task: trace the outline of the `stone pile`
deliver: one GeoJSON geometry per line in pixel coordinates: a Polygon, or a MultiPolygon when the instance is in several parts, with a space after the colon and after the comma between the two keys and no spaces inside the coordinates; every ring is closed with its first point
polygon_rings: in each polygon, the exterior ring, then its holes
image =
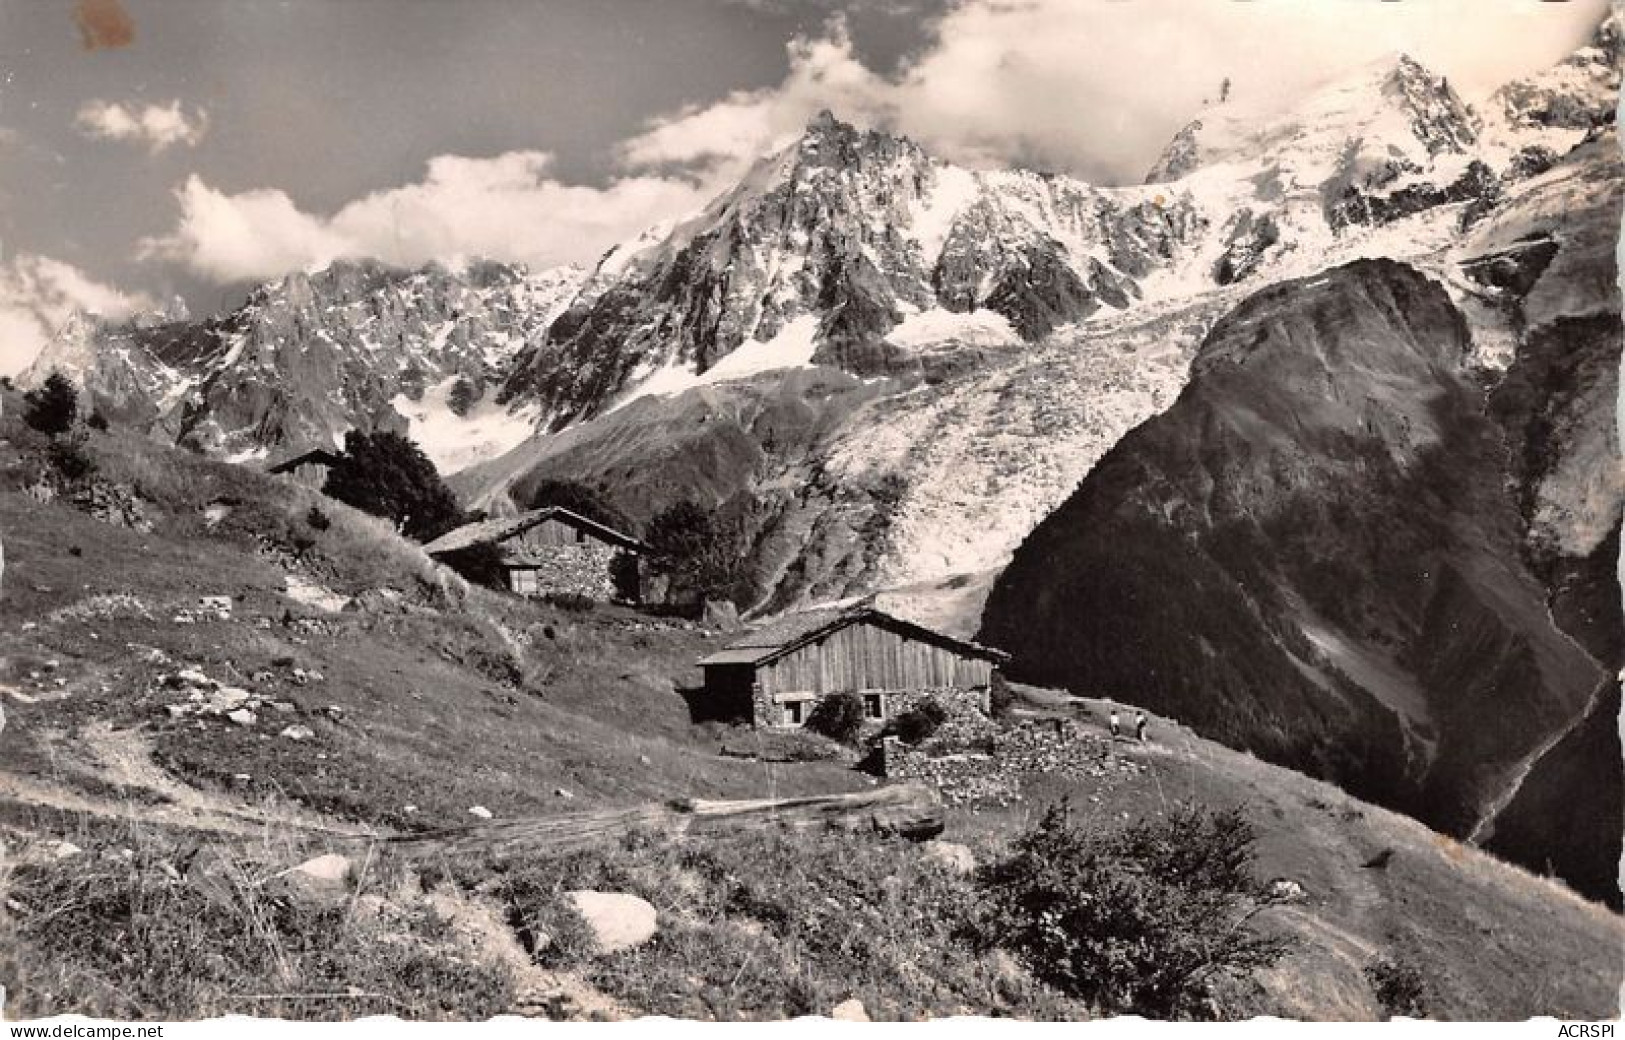
{"type": "Polygon", "coordinates": [[[231,596],[217,595],[200,597],[196,606],[178,608],[170,621],[175,624],[195,624],[209,622],[230,622],[234,616],[231,596]]]}
{"type": "Polygon", "coordinates": [[[128,487],[97,480],[73,493],[70,500],[75,507],[89,514],[94,520],[150,534],[154,526],[141,500],[128,487]]]}
{"type": "MultiPolygon", "coordinates": [[[[288,716],[297,711],[297,706],[290,702],[263,698],[242,687],[223,685],[196,668],[186,668],[175,672],[161,675],[157,679],[160,690],[183,694],[185,699],[166,704],[164,710],[171,719],[223,719],[244,727],[254,727],[266,711],[288,716]]],[[[315,734],[306,727],[289,725],[281,733],[295,740],[310,739],[315,734]],[[290,731],[299,731],[298,736],[290,735],[290,731]]]]}
{"type": "Polygon", "coordinates": [[[920,780],[936,786],[949,804],[987,807],[1004,806],[1021,800],[1021,778],[1030,773],[1091,781],[1096,788],[1111,785],[1121,778],[1144,771],[1139,762],[1115,753],[1110,738],[1082,732],[1075,722],[1063,720],[1032,721],[980,733],[966,743],[945,734],[947,724],[930,740],[914,748],[892,737],[882,741],[882,772],[887,778],[920,780]]]}

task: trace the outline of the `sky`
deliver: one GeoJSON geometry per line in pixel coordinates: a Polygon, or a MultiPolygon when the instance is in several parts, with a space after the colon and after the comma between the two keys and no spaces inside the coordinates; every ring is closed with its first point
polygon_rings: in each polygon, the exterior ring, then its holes
{"type": "Polygon", "coordinates": [[[615,242],[698,209],[762,154],[791,140],[817,111],[908,135],[942,157],[978,167],[1028,165],[1105,184],[1138,182],[1169,138],[1230,78],[1232,98],[1281,107],[1319,83],[1398,51],[1413,55],[1470,98],[1553,63],[1580,44],[1607,9],[1603,0],[825,0],[0,0],[0,375],[19,371],[76,307],[117,318],[181,297],[195,315],[231,308],[253,284],[359,254],[406,266],[487,257],[539,266],[592,262],[615,242]]]}

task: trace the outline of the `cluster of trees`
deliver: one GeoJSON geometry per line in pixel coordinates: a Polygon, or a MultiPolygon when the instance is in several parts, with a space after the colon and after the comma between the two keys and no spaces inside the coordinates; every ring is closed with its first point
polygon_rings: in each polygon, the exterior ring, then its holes
{"type": "Polygon", "coordinates": [[[342,458],[331,467],[322,491],[325,495],[369,513],[392,520],[403,533],[419,541],[429,541],[469,520],[429,459],[409,438],[387,430],[370,431],[352,430],[346,433],[342,458]]]}
{"type": "MultiPolygon", "coordinates": [[[[51,438],[45,455],[57,480],[71,486],[87,480],[96,472],[96,463],[86,448],[87,437],[79,422],[80,412],[78,388],[66,375],[54,369],[40,386],[25,393],[22,419],[27,425],[51,438]]],[[[93,413],[88,424],[96,429],[106,429],[107,425],[98,413],[93,413]]]]}
{"type": "MultiPolygon", "coordinates": [[[[484,518],[482,514],[464,512],[430,461],[411,440],[395,432],[352,430],[346,435],[342,460],[332,466],[322,493],[367,512],[392,520],[408,537],[428,542],[456,526],[484,518]]],[[[735,598],[745,574],[744,563],[746,535],[742,523],[692,501],[681,501],[656,514],[645,527],[642,540],[649,546],[648,566],[668,580],[667,598],[676,602],[735,598]]],[[[540,482],[529,495],[529,508],[558,506],[618,530],[635,531],[638,526],[602,492],[578,481],[551,479],[540,482]]],[[[488,545],[472,547],[447,558],[446,562],[472,581],[500,587],[503,579],[500,549],[488,545]]]]}
{"type": "MultiPolygon", "coordinates": [[[[657,513],[643,528],[641,540],[649,547],[648,567],[666,578],[668,583],[667,599],[674,602],[737,599],[746,576],[745,562],[748,537],[743,524],[731,514],[684,499],[657,513]]],[[[556,505],[620,531],[637,531],[638,525],[603,492],[581,482],[551,478],[538,484],[529,496],[531,509],[556,505]]]]}

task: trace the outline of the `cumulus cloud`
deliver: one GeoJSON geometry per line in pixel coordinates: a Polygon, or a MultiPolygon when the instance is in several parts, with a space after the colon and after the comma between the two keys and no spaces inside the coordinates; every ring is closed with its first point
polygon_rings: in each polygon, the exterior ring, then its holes
{"type": "Polygon", "coordinates": [[[542,267],[592,260],[613,245],[657,222],[698,209],[715,191],[714,183],[690,177],[626,176],[600,188],[568,184],[550,176],[551,157],[543,152],[515,151],[488,158],[441,156],[430,160],[423,180],[363,196],[329,215],[307,213],[281,190],[265,189],[229,194],[192,175],[175,193],[182,213],[173,233],[143,243],[144,255],[179,261],[197,275],[219,282],[272,278],[295,269],[318,269],[341,257],[371,257],[402,266],[485,258],[542,267]]]}
{"type": "Polygon", "coordinates": [[[651,226],[695,212],[758,157],[792,140],[818,111],[827,107],[844,119],[907,134],[941,157],[974,166],[1020,165],[1066,172],[1100,183],[1137,182],[1168,140],[1229,79],[1231,97],[1256,106],[1286,105],[1319,83],[1398,50],[1409,51],[1470,94],[1549,63],[1573,47],[1603,0],[1486,9],[1479,0],[1437,0],[1428,4],[1362,4],[1357,18],[1345,4],[1247,3],[1190,4],[1184,0],[1084,3],[1071,0],[963,0],[935,20],[935,40],[893,72],[867,68],[839,17],[817,36],[789,43],[787,73],[778,84],[686,106],[654,119],[615,151],[621,176],[597,187],[558,180],[549,153],[517,150],[483,159],[444,155],[431,160],[419,181],[374,192],[326,213],[312,212],[275,187],[230,194],[194,175],[175,191],[181,214],[172,233],[144,242],[143,255],[179,261],[197,275],[220,283],[264,279],[349,256],[370,256],[403,266],[485,257],[539,266],[592,261],[607,248],[651,226]]]}
{"type": "Polygon", "coordinates": [[[857,61],[844,19],[831,22],[826,38],[796,40],[789,44],[789,72],[781,85],[754,91],[738,91],[713,104],[689,107],[654,122],[646,132],[623,143],[619,158],[633,169],[672,166],[711,169],[745,163],[788,142],[801,132],[810,118],[826,107],[847,119],[872,124],[891,124],[898,119],[895,87],[857,61]]]}
{"type": "Polygon", "coordinates": [[[44,256],[24,254],[0,265],[0,375],[11,375],[23,370],[75,311],[86,311],[111,319],[120,319],[153,306],[151,299],[141,294],[126,292],[96,281],[70,264],[44,256]]]}
{"type": "Polygon", "coordinates": [[[154,155],[174,145],[196,146],[207,131],[208,120],[205,112],[198,108],[190,114],[184,110],[179,100],[172,100],[166,105],[150,103],[143,106],[93,99],[80,106],[74,125],[83,133],[94,138],[142,144],[154,155]]]}
{"type": "Polygon", "coordinates": [[[966,0],[939,19],[935,42],[890,76],[877,74],[858,59],[843,23],[836,20],[823,38],[791,43],[789,72],[778,86],[734,95],[657,119],[622,150],[634,167],[674,162],[736,164],[781,140],[825,106],[852,121],[906,133],[945,158],[978,166],[1019,164],[1063,171],[1101,182],[1136,181],[1172,135],[1231,79],[1232,95],[1265,108],[1287,104],[1307,90],[1353,68],[1404,50],[1448,77],[1469,96],[1556,60],[1574,45],[1588,18],[1601,18],[1600,0],[1583,0],[1558,20],[1547,5],[1512,5],[1491,10],[1472,0],[1438,0],[1434,3],[1361,5],[1356,18],[1346,4],[1231,3],[1194,5],[1182,0],[1138,0],[1134,3],[1078,3],[1074,0],[966,0]]]}

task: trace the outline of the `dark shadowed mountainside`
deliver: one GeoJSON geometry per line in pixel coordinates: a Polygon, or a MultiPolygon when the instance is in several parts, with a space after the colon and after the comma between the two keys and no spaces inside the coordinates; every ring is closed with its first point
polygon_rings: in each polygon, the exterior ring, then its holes
{"type": "Polygon", "coordinates": [[[1604,675],[1603,666],[1551,618],[1546,583],[1526,555],[1516,453],[1467,360],[1471,344],[1466,324],[1441,286],[1401,263],[1374,259],[1258,292],[1216,325],[1193,363],[1191,381],[1175,406],[1120,440],[1065,504],[1029,536],[989,598],[981,638],[1015,653],[1018,677],[1153,705],[1220,739],[1325,778],[1456,834],[1469,834],[1508,799],[1531,762],[1582,717],[1604,675]]]}

